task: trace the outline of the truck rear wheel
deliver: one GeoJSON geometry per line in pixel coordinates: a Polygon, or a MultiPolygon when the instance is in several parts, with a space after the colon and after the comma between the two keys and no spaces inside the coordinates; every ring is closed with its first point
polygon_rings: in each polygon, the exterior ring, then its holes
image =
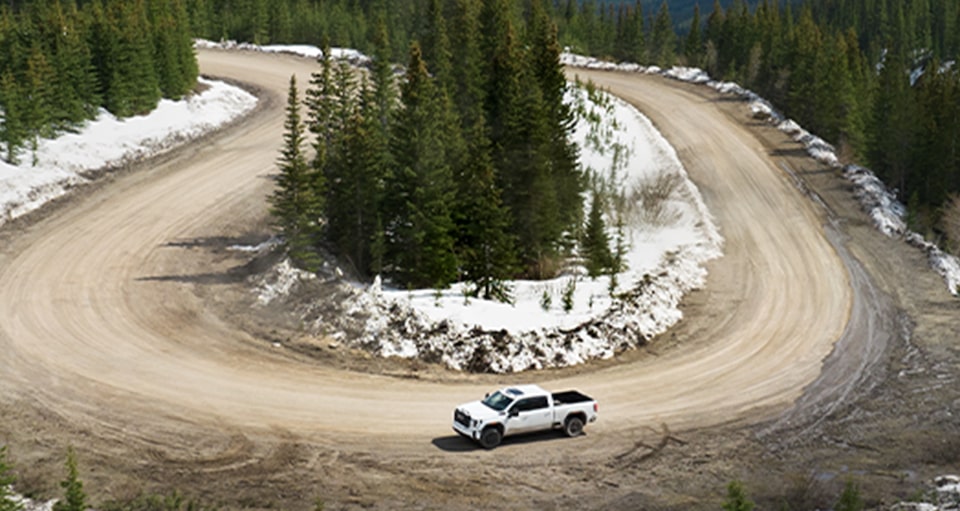
{"type": "Polygon", "coordinates": [[[567,437],[575,437],[580,435],[583,433],[584,423],[583,419],[578,416],[570,416],[565,421],[563,430],[567,437]]]}
{"type": "Polygon", "coordinates": [[[501,431],[495,427],[488,427],[483,430],[479,439],[480,445],[486,449],[493,449],[501,443],[502,437],[501,431]]]}

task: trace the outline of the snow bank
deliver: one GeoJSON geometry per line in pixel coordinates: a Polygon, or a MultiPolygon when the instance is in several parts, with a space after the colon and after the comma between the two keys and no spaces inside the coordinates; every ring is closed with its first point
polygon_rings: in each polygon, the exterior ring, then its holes
{"type": "Polygon", "coordinates": [[[568,51],[561,55],[561,62],[566,65],[583,68],[657,74],[687,82],[704,84],[722,93],[736,95],[747,101],[754,117],[769,122],[804,146],[808,154],[816,160],[835,169],[843,169],[843,174],[854,186],[854,194],[879,230],[891,237],[898,236],[927,254],[930,266],[942,277],[950,293],[960,297],[960,259],[944,252],[934,244],[927,241],[919,234],[909,230],[905,221],[906,208],[896,200],[895,195],[868,169],[854,165],[842,166],[833,146],[802,128],[797,122],[786,118],[765,99],[735,83],[712,80],[704,71],[696,68],[676,67],[666,70],[653,66],[646,67],[631,63],[613,63],[573,54],[568,51]]]}
{"type": "MultiPolygon", "coordinates": [[[[231,40],[217,42],[201,39],[196,39],[194,47],[209,49],[240,50],[290,54],[316,59],[322,56],[323,52],[320,48],[310,45],[256,45],[249,43],[243,43],[231,40]]],[[[370,62],[370,58],[357,50],[344,48],[331,48],[331,58],[339,60],[345,60],[355,65],[362,65],[370,62]]]]}
{"type": "Polygon", "coordinates": [[[73,187],[87,182],[96,175],[169,150],[176,146],[209,132],[251,110],[256,104],[256,98],[243,90],[225,83],[201,78],[200,82],[207,89],[180,101],[162,100],[157,108],[148,115],[119,119],[104,110],[77,133],[65,134],[55,139],[40,139],[35,159],[27,150],[21,154],[21,164],[16,166],[0,161],[0,225],[36,209],[49,201],[68,193],[73,187]]]}
{"type": "Polygon", "coordinates": [[[901,502],[891,507],[889,511],[956,511],[960,510],[960,476],[952,475],[945,475],[934,478],[932,491],[926,492],[920,502],[901,502]]]}

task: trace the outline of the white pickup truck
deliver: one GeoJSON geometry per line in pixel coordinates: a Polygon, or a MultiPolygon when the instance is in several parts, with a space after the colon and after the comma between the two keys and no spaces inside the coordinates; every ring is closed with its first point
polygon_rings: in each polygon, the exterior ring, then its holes
{"type": "Polygon", "coordinates": [[[577,391],[550,393],[536,385],[518,385],[501,389],[489,394],[482,400],[470,402],[457,407],[454,413],[453,428],[458,434],[478,442],[484,448],[491,449],[497,446],[505,436],[560,428],[569,437],[581,435],[585,424],[596,421],[599,405],[591,398],[577,391]]]}

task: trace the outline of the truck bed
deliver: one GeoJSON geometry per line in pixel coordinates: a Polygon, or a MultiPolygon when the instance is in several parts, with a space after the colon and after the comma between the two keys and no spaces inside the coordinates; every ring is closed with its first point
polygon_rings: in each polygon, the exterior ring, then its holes
{"type": "Polygon", "coordinates": [[[555,406],[570,404],[592,401],[594,400],[592,398],[575,390],[570,390],[568,391],[553,393],[552,396],[555,406]]]}

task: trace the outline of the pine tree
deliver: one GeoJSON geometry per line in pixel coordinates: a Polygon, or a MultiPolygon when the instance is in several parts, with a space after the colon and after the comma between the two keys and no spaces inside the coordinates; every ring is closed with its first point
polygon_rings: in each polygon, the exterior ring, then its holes
{"type": "Polygon", "coordinates": [[[484,63],[481,51],[481,36],[479,22],[479,4],[474,0],[455,0],[454,19],[452,25],[458,28],[451,35],[453,61],[459,63],[452,69],[454,90],[449,91],[453,99],[458,116],[461,120],[462,130],[465,136],[477,123],[478,119],[483,118],[483,108],[485,97],[483,69],[484,63]]]}
{"type": "Polygon", "coordinates": [[[613,256],[610,250],[610,240],[603,217],[604,207],[602,196],[595,190],[591,196],[591,205],[582,242],[582,246],[585,263],[589,276],[596,277],[613,269],[613,256]]]}
{"type": "Polygon", "coordinates": [[[11,69],[6,69],[0,77],[0,106],[3,110],[2,124],[0,122],[0,141],[4,144],[5,154],[4,158],[8,163],[15,164],[19,163],[19,153],[28,134],[24,119],[24,112],[26,108],[24,104],[20,86],[11,69]]]}
{"type": "Polygon", "coordinates": [[[16,482],[16,478],[12,471],[12,467],[7,460],[7,446],[0,446],[0,511],[20,511],[24,506],[18,501],[11,500],[13,496],[12,485],[16,482]]]}
{"type": "Polygon", "coordinates": [[[414,287],[445,287],[456,278],[457,262],[454,252],[453,223],[450,209],[453,197],[452,175],[443,143],[445,124],[444,102],[422,59],[419,46],[415,43],[411,47],[406,79],[401,89],[402,106],[396,115],[392,130],[391,151],[395,161],[389,191],[393,202],[384,218],[391,218],[391,223],[387,227],[388,260],[394,274],[403,282],[414,287]]]}
{"type": "Polygon", "coordinates": [[[69,446],[65,465],[67,472],[66,478],[60,482],[60,486],[64,489],[64,497],[56,502],[53,507],[53,511],[86,511],[88,507],[87,502],[87,497],[83,489],[83,484],[79,477],[76,455],[72,447],[69,446]]]}
{"type": "Polygon", "coordinates": [[[516,256],[513,237],[508,232],[510,225],[510,217],[501,200],[501,193],[496,181],[490,154],[490,149],[481,112],[476,118],[474,126],[468,133],[469,147],[466,162],[457,179],[458,187],[457,205],[454,216],[457,227],[457,248],[465,279],[474,285],[474,296],[506,302],[511,302],[511,291],[505,281],[514,275],[516,268],[516,256]]]}
{"type": "Polygon", "coordinates": [[[701,65],[703,50],[703,42],[701,32],[701,21],[699,4],[695,4],[693,16],[691,23],[689,32],[685,41],[684,50],[687,65],[696,67],[701,65]]]}
{"type": "Polygon", "coordinates": [[[453,87],[450,43],[448,37],[446,21],[444,17],[442,0],[427,0],[427,11],[424,21],[424,26],[419,37],[422,47],[423,59],[436,78],[439,86],[449,93],[452,92],[453,87]]]}
{"type": "Polygon", "coordinates": [[[291,75],[286,110],[284,144],[278,164],[279,174],[276,180],[276,189],[269,198],[274,223],[284,238],[290,257],[299,265],[311,271],[316,270],[320,262],[314,246],[319,242],[320,220],[323,208],[322,197],[314,193],[307,161],[302,149],[304,141],[304,128],[301,120],[299,97],[295,75],[291,75]]]}
{"type": "Polygon", "coordinates": [[[107,0],[106,9],[98,25],[92,29],[98,36],[95,51],[99,54],[95,59],[100,63],[101,73],[100,83],[104,88],[103,94],[107,109],[120,117],[143,114],[155,108],[162,96],[154,62],[150,27],[146,15],[146,8],[143,0],[107,0]]]}
{"type": "Polygon", "coordinates": [[[47,57],[39,45],[35,43],[27,60],[26,81],[26,88],[20,90],[27,93],[24,112],[24,124],[28,133],[35,164],[39,137],[47,137],[52,136],[52,125],[55,117],[54,94],[53,88],[55,84],[56,74],[47,57]]]}
{"type": "Polygon", "coordinates": [[[675,55],[676,35],[674,31],[668,5],[666,0],[664,0],[661,5],[653,24],[651,39],[651,55],[655,63],[664,68],[668,68],[674,66],[675,55]]]}

